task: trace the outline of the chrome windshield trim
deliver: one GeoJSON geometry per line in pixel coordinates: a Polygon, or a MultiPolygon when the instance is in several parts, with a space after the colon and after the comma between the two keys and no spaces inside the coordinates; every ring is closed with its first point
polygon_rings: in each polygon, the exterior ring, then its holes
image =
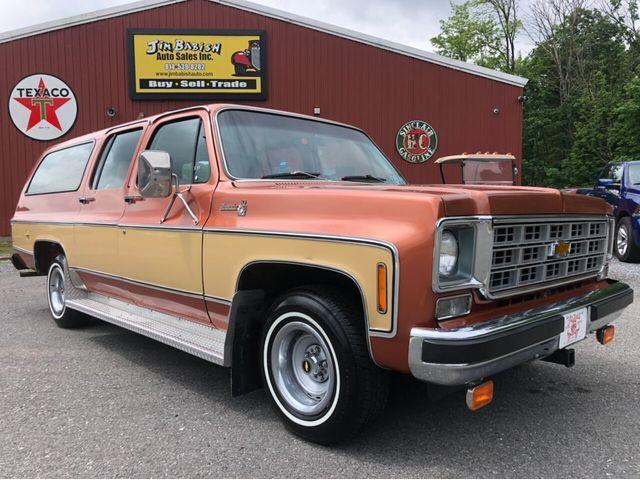
{"type": "MultiPolygon", "coordinates": [[[[214,114],[213,129],[215,140],[220,150],[223,170],[228,179],[235,181],[246,181],[279,182],[285,179],[242,178],[233,176],[229,170],[223,145],[219,124],[219,115],[223,112],[233,110],[249,111],[289,117],[333,125],[357,131],[361,133],[373,144],[390,166],[405,183],[400,185],[404,185],[408,184],[405,178],[392,162],[387,157],[384,152],[364,130],[351,125],[323,118],[272,109],[260,108],[241,105],[228,105],[216,110],[214,114]]],[[[382,185],[396,185],[396,184],[360,182],[326,179],[329,181],[338,183],[355,184],[382,185]]],[[[321,181],[318,179],[308,178],[310,179],[295,179],[296,182],[321,181]]]]}

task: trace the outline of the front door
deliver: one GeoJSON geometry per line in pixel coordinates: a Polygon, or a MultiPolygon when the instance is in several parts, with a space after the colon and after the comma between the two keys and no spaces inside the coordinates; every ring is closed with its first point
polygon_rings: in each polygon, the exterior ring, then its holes
{"type": "Polygon", "coordinates": [[[122,273],[122,265],[119,254],[119,240],[120,230],[118,225],[125,209],[124,199],[127,181],[131,174],[133,161],[138,150],[143,130],[143,124],[136,126],[128,126],[113,131],[102,144],[97,159],[92,165],[80,199],[80,219],[75,229],[76,255],[74,267],[78,268],[80,276],[89,289],[113,296],[129,298],[128,291],[119,278],[122,273]]]}
{"type": "Polygon", "coordinates": [[[210,323],[203,295],[202,264],[202,243],[203,227],[210,213],[213,194],[217,180],[217,170],[212,167],[214,155],[208,111],[201,109],[163,117],[154,123],[145,134],[142,150],[161,150],[170,154],[173,171],[179,180],[179,188],[189,209],[179,199],[175,200],[172,207],[164,217],[171,198],[141,198],[137,184],[136,175],[132,175],[127,194],[130,199],[120,223],[119,248],[123,276],[136,282],[131,288],[136,304],[199,322],[210,323]]]}

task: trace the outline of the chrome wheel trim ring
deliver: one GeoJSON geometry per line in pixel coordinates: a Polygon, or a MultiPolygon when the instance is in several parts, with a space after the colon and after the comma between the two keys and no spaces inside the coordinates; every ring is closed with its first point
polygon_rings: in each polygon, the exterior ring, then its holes
{"type": "Polygon", "coordinates": [[[621,224],[618,228],[616,239],[616,248],[617,252],[620,256],[624,256],[626,254],[629,244],[629,236],[626,228],[624,224],[621,224]]]}
{"type": "MultiPolygon", "coordinates": [[[[322,327],[308,315],[298,312],[288,312],[277,318],[270,327],[264,339],[263,365],[266,381],[271,394],[279,408],[289,419],[298,424],[309,427],[320,425],[333,414],[340,396],[340,372],[334,349],[322,327]],[[327,375],[324,381],[312,380],[301,364],[309,348],[319,346],[327,364],[327,375]],[[299,365],[293,364],[298,359],[299,365]],[[313,417],[308,420],[303,417],[313,417]]],[[[322,359],[321,355],[315,360],[322,359]]]]}
{"type": "Polygon", "coordinates": [[[61,318],[64,314],[66,306],[65,305],[65,282],[64,273],[61,266],[57,263],[54,263],[50,268],[47,278],[48,292],[48,300],[51,313],[56,319],[61,318]]]}

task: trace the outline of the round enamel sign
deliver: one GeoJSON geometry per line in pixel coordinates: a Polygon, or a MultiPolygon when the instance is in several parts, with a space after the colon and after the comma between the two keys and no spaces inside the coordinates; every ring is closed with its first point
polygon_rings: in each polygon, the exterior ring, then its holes
{"type": "Polygon", "coordinates": [[[423,163],[433,156],[437,148],[438,139],[435,130],[426,122],[419,120],[413,120],[404,124],[398,132],[396,139],[396,147],[398,152],[402,158],[411,163],[423,163]]]}
{"type": "Polygon", "coordinates": [[[70,87],[62,80],[54,76],[46,74],[34,74],[20,80],[11,91],[9,102],[9,112],[14,125],[25,135],[34,139],[44,141],[56,139],[62,136],[72,128],[77,116],[77,104],[75,96],[70,87]]]}

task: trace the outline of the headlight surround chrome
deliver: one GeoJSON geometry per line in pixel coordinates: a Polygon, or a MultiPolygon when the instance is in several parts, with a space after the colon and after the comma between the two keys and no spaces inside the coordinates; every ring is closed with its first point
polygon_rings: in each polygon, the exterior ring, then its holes
{"type": "Polygon", "coordinates": [[[489,278],[493,238],[492,220],[490,216],[443,218],[438,222],[435,237],[434,249],[433,288],[435,292],[443,292],[471,288],[478,288],[486,286],[489,278]],[[451,266],[449,257],[451,253],[451,237],[455,238],[457,252],[455,264],[451,266]]]}

